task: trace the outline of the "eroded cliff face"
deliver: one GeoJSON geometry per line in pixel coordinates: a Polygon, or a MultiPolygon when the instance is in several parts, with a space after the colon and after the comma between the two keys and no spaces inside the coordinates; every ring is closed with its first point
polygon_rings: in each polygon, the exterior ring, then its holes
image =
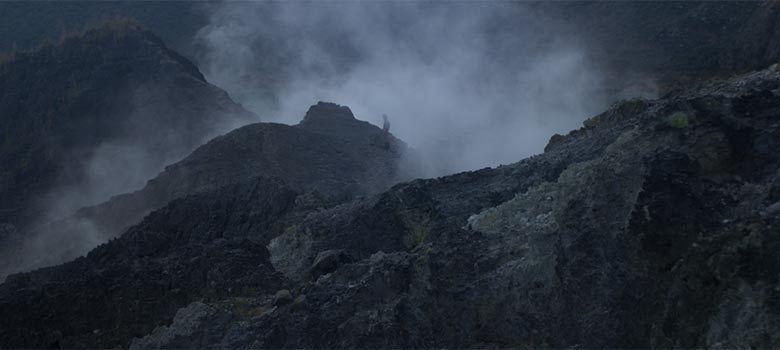
{"type": "MultiPolygon", "coordinates": [[[[779,347],[780,283],[777,278],[780,207],[780,72],[769,69],[724,80],[711,81],[659,100],[635,100],[619,103],[568,135],[552,137],[544,153],[507,166],[400,184],[373,196],[342,199],[339,205],[322,205],[320,196],[294,179],[280,180],[273,171],[239,173],[233,185],[204,187],[202,192],[177,199],[150,214],[120,237],[65,265],[11,276],[0,287],[0,337],[3,347],[109,347],[168,348],[187,347],[263,348],[562,347],[779,347]]],[[[190,169],[223,169],[219,159],[231,159],[261,138],[251,138],[208,157],[191,156],[190,169]]],[[[277,126],[249,126],[203,147],[212,147],[251,130],[277,126]]]]}

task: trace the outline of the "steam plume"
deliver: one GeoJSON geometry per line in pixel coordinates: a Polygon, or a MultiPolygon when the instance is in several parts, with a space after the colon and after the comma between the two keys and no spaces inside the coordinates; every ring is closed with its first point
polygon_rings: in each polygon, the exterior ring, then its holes
{"type": "Polygon", "coordinates": [[[209,24],[199,31],[196,40],[199,60],[209,78],[266,120],[295,124],[309,105],[319,100],[331,101],[350,106],[357,116],[381,126],[383,113],[389,115],[394,133],[417,149],[425,163],[424,177],[513,162],[541,151],[551,135],[578,127],[582,120],[602,110],[609,102],[601,77],[604,68],[589,59],[587,48],[559,34],[561,24],[547,21],[522,4],[470,2],[460,3],[420,3],[400,2],[260,3],[222,3],[204,8],[211,13],[209,24]]]}

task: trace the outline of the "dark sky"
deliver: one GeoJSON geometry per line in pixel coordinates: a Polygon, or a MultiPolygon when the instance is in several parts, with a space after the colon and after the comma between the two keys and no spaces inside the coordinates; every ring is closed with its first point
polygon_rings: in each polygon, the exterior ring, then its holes
{"type": "Polygon", "coordinates": [[[64,30],[80,30],[86,25],[108,18],[120,16],[132,17],[163,39],[167,44],[181,52],[186,52],[194,33],[207,22],[206,13],[199,8],[207,3],[186,1],[9,1],[0,1],[0,50],[7,50],[15,44],[21,49],[32,47],[46,39],[57,40],[64,30]]]}

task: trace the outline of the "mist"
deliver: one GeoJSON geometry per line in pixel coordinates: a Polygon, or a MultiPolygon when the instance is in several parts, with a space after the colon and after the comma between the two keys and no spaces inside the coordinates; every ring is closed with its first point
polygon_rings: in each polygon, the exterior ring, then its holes
{"type": "MultiPolygon", "coordinates": [[[[648,91],[614,92],[604,78],[610,69],[592,58],[599,48],[570,34],[577,30],[545,17],[525,3],[468,2],[452,3],[426,2],[223,2],[198,4],[210,20],[194,37],[191,55],[209,82],[227,91],[232,98],[266,122],[298,123],[310,105],[322,100],[349,106],[357,117],[381,126],[383,113],[389,116],[391,132],[414,148],[414,167],[406,172],[413,177],[431,177],[515,162],[542,151],[552,134],[565,133],[580,126],[583,120],[604,110],[615,98],[647,95],[648,91]]],[[[133,95],[134,124],[121,126],[132,135],[109,140],[87,155],[74,156],[72,181],[62,184],[41,201],[46,224],[13,255],[0,262],[0,275],[63,262],[83,254],[109,238],[94,223],[78,218],[61,223],[82,207],[101,203],[112,196],[141,189],[148,180],[210,138],[252,121],[221,116],[196,139],[175,139],[187,125],[160,125],[153,116],[177,109],[160,106],[144,109],[150,94],[163,94],[151,86],[133,95]]],[[[170,101],[182,105],[194,102],[170,101]]]]}
{"type": "Polygon", "coordinates": [[[106,128],[112,135],[96,146],[72,152],[59,177],[59,184],[35,201],[38,215],[29,226],[22,229],[22,236],[13,225],[0,226],[1,237],[11,237],[0,245],[0,281],[8,274],[58,264],[78,257],[112,238],[117,232],[110,231],[87,218],[76,215],[80,209],[106,202],[114,196],[142,189],[148,181],[163,171],[165,166],[179,161],[208,140],[244,125],[259,121],[249,113],[231,113],[214,106],[207,106],[206,120],[198,120],[199,102],[179,101],[188,94],[177,91],[164,82],[151,81],[128,89],[115,91],[127,104],[105,112],[101,117],[112,124],[106,128]]]}
{"type": "Polygon", "coordinates": [[[71,163],[61,179],[62,184],[49,193],[39,204],[46,216],[42,221],[47,222],[62,220],[81,208],[105,202],[114,196],[142,189],[147,181],[155,177],[167,166],[184,158],[196,148],[215,137],[247,124],[258,121],[257,119],[233,113],[218,113],[214,107],[210,109],[207,121],[197,120],[193,112],[196,108],[191,101],[177,101],[177,92],[166,91],[172,89],[170,85],[149,82],[121,94],[127,94],[129,103],[127,110],[117,109],[106,113],[106,117],[120,115],[113,127],[117,136],[108,139],[85,152],[73,155],[71,163]]]}
{"type": "Polygon", "coordinates": [[[606,68],[591,60],[585,43],[562,33],[572,31],[564,23],[548,21],[523,3],[349,2],[323,3],[227,3],[204,6],[211,14],[209,24],[199,31],[195,41],[198,60],[207,77],[265,120],[296,124],[310,105],[321,100],[349,106],[358,118],[381,126],[381,114],[389,115],[392,132],[414,148],[423,161],[423,176],[435,176],[513,162],[542,151],[550,136],[577,128],[583,120],[605,109],[615,96],[608,93],[602,77],[606,68]]]}

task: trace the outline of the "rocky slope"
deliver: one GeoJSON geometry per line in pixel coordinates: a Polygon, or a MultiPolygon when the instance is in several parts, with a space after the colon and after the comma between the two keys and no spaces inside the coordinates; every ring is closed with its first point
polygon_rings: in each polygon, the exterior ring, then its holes
{"type": "Polygon", "coordinates": [[[179,159],[210,138],[241,124],[257,121],[257,117],[232,101],[224,91],[208,83],[193,64],[168,48],[156,37],[129,20],[116,20],[63,38],[57,45],[44,45],[32,51],[17,52],[0,62],[0,214],[0,276],[5,276],[9,270],[20,271],[28,264],[19,263],[17,257],[33,258],[26,245],[45,252],[45,258],[60,264],[62,250],[73,244],[83,250],[92,248],[98,243],[82,225],[80,237],[62,236],[59,240],[48,236],[53,226],[44,226],[48,221],[72,215],[78,208],[106,200],[111,195],[141,187],[146,180],[161,171],[164,165],[179,159]]]}
{"type": "Polygon", "coordinates": [[[258,177],[282,179],[290,187],[307,195],[302,199],[311,208],[325,208],[361,196],[375,194],[408,177],[400,168],[409,169],[412,162],[405,144],[380,128],[355,118],[349,108],[330,103],[321,102],[310,108],[301,122],[293,126],[271,123],[261,123],[248,125],[211,140],[180,161],[169,166],[142,189],[135,192],[119,195],[102,204],[81,209],[74,216],[39,227],[27,234],[29,239],[0,256],[0,278],[10,273],[57,264],[83,255],[98,244],[116,236],[129,226],[140,222],[144,216],[178,198],[214,190],[258,177]]]}
{"type": "MultiPolygon", "coordinates": [[[[0,221],[23,228],[33,221],[41,221],[48,212],[60,210],[50,203],[58,201],[59,190],[74,189],[74,198],[89,191],[78,191],[83,187],[110,193],[126,191],[133,182],[159,172],[165,164],[185,155],[206,140],[239,124],[256,121],[257,117],[232,102],[225,92],[209,84],[193,64],[169,49],[156,37],[130,21],[114,21],[76,35],[64,37],[57,45],[45,45],[33,51],[14,53],[0,63],[0,173],[0,221]],[[125,167],[127,163],[134,163],[132,168],[125,167]]],[[[70,205],[55,205],[75,209],[108,194],[92,193],[70,205]]]]}
{"type": "Polygon", "coordinates": [[[778,278],[780,234],[780,71],[770,69],[724,80],[712,81],[661,99],[623,101],[566,136],[554,135],[544,153],[508,166],[401,184],[374,196],[359,198],[328,208],[311,204],[310,192],[266,175],[174,200],[107,244],[72,262],[59,266],[11,276],[0,287],[0,342],[2,347],[283,348],[553,347],[610,348],[780,347],[780,282],[778,278]]]}
{"type": "Polygon", "coordinates": [[[179,162],[169,166],[142,189],[133,193],[117,196],[105,203],[81,210],[76,217],[93,221],[107,233],[116,232],[140,220],[145,214],[179,197],[211,190],[259,176],[279,178],[298,190],[316,192],[325,207],[362,195],[376,194],[409,175],[403,173],[398,163],[408,158],[407,146],[391,134],[367,122],[356,119],[349,108],[331,103],[320,102],[310,107],[300,124],[291,126],[273,123],[261,123],[245,126],[210,141],[179,162]]]}

